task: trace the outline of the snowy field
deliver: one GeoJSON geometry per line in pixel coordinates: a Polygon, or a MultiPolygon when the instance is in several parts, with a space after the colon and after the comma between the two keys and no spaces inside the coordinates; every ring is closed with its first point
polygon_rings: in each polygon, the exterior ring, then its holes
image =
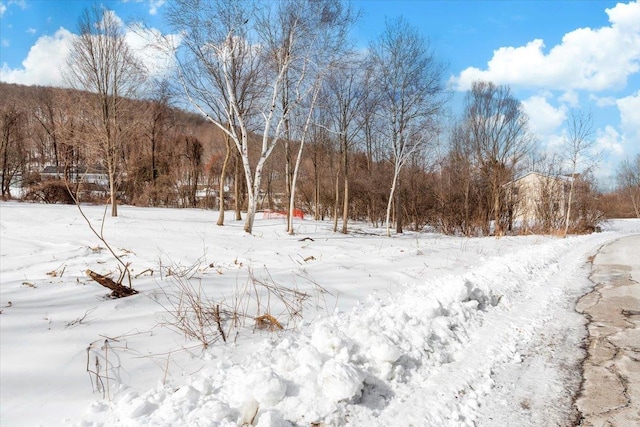
{"type": "MultiPolygon", "coordinates": [[[[217,211],[121,207],[117,218],[105,217],[104,237],[131,270],[133,286],[140,294],[120,299],[107,298],[109,291],[85,275],[87,268],[101,274],[118,273],[118,263],[89,229],[75,206],[39,205],[9,202],[0,204],[0,424],[4,426],[238,426],[437,426],[569,425],[573,418],[572,398],[579,385],[585,320],[574,311],[575,300],[590,289],[588,259],[604,244],[622,236],[640,232],[640,221],[610,221],[602,233],[563,239],[539,236],[470,239],[412,232],[388,238],[383,230],[353,224],[349,235],[332,233],[330,223],[298,220],[295,235],[286,235],[284,220],[257,218],[252,237],[242,232],[242,222],[228,221],[225,227],[216,227],[217,211]],[[202,320],[220,319],[199,328],[189,312],[191,306],[201,307],[202,320]],[[284,328],[255,319],[268,314],[284,328]],[[196,337],[202,328],[211,333],[204,340],[196,337]]],[[[98,230],[102,224],[103,208],[90,205],[84,211],[98,230]]]]}

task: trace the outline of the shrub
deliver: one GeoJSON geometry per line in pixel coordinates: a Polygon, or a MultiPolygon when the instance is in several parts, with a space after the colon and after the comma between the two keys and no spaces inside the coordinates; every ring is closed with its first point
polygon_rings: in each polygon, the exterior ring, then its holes
{"type": "Polygon", "coordinates": [[[63,181],[55,180],[44,181],[30,187],[24,197],[27,200],[43,202],[49,204],[54,204],[58,203],[65,204],[74,204],[74,198],[63,181]]]}

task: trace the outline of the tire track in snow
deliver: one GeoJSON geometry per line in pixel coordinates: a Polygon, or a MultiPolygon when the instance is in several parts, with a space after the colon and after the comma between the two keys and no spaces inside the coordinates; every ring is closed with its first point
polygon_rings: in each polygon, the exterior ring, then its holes
{"type": "MultiPolygon", "coordinates": [[[[526,406],[541,412],[541,401],[562,399],[558,392],[539,386],[534,401],[528,403],[518,393],[518,385],[542,370],[550,378],[565,367],[546,366],[545,343],[562,344],[563,334],[576,338],[566,330],[574,327],[578,337],[582,337],[584,322],[573,311],[572,298],[580,294],[588,283],[581,269],[587,254],[611,236],[599,235],[549,241],[519,250],[506,256],[493,258],[467,274],[447,276],[408,286],[391,296],[373,297],[350,312],[327,317],[297,332],[264,341],[256,351],[240,363],[223,361],[178,387],[159,387],[141,395],[125,393],[114,405],[106,425],[161,425],[169,420],[172,425],[233,425],[252,419],[255,425],[277,427],[315,424],[329,426],[395,425],[432,426],[491,425],[490,406],[510,398],[514,416],[526,406]],[[553,330],[549,340],[543,335],[553,330]]],[[[566,411],[561,405],[547,414],[540,412],[529,417],[532,424],[541,419],[564,419],[566,411]]]]}
{"type": "Polygon", "coordinates": [[[392,425],[402,419],[401,425],[427,426],[506,425],[517,420],[519,425],[570,425],[573,415],[572,398],[579,386],[579,369],[572,370],[582,359],[580,342],[584,335],[584,320],[573,309],[576,301],[589,285],[584,265],[587,256],[611,236],[589,236],[556,241],[491,261],[482,268],[462,276],[471,296],[486,304],[486,313],[481,310],[466,323],[458,326],[469,339],[453,354],[449,363],[419,366],[411,375],[407,384],[395,384],[393,401],[374,418],[362,411],[348,424],[361,425],[368,420],[377,425],[392,425]],[[496,405],[502,406],[498,414],[511,414],[502,419],[493,419],[496,405]],[[545,378],[536,378],[542,372],[545,378]],[[556,324],[568,320],[567,324],[556,324]]]}

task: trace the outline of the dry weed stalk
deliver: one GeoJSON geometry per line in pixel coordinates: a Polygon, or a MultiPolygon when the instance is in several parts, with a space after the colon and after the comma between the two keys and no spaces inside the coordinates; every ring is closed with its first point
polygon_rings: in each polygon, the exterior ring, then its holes
{"type": "Polygon", "coordinates": [[[226,335],[223,329],[219,306],[204,294],[200,282],[196,288],[189,279],[179,276],[173,276],[173,281],[177,286],[177,291],[171,291],[161,288],[166,300],[166,305],[160,302],[160,304],[170,317],[164,324],[182,333],[187,337],[199,341],[205,349],[220,338],[226,342],[226,335]]]}
{"type": "Polygon", "coordinates": [[[86,310],[83,316],[77,318],[73,320],[68,322],[65,326],[67,328],[86,323],[82,323],[87,319],[88,315],[95,311],[96,307],[94,307],[94,308],[86,310]]]}
{"type": "MultiPolygon", "coordinates": [[[[64,179],[65,185],[83,219],[87,224],[90,230],[102,243],[119,264],[120,275],[116,283],[121,286],[125,276],[128,280],[128,287],[132,289],[131,275],[130,268],[131,263],[125,263],[122,259],[122,255],[118,255],[110,245],[104,235],[104,228],[106,220],[107,209],[108,205],[105,205],[101,223],[100,230],[98,231],[82,209],[78,195],[71,191],[68,180],[64,179]]],[[[131,251],[124,250],[126,254],[131,253],[131,251]]]]}
{"type": "Polygon", "coordinates": [[[103,345],[97,350],[103,350],[104,354],[99,353],[93,346],[101,340],[98,340],[90,343],[86,350],[87,352],[87,359],[86,370],[89,374],[93,391],[101,393],[103,399],[106,398],[111,401],[109,382],[110,379],[109,374],[110,367],[108,357],[109,347],[109,340],[105,339],[103,345]],[[94,370],[91,369],[91,359],[92,353],[95,357],[94,370]],[[104,361],[104,365],[100,364],[101,357],[104,361]]]}
{"type": "Polygon", "coordinates": [[[190,274],[194,268],[182,269],[187,274],[171,276],[175,287],[170,290],[161,287],[166,302],[159,302],[168,316],[163,325],[182,333],[185,337],[196,340],[205,348],[220,340],[226,343],[233,335],[235,341],[242,330],[266,330],[273,331],[294,328],[303,317],[304,307],[314,304],[318,308],[328,292],[313,281],[314,293],[300,291],[297,287],[290,288],[278,284],[268,272],[266,279],[259,279],[249,267],[247,281],[237,285],[232,297],[228,300],[224,297],[216,301],[205,295],[201,281],[190,274]]]}
{"type": "Polygon", "coordinates": [[[49,276],[55,278],[57,277],[62,278],[63,275],[66,269],[66,265],[62,264],[64,265],[62,265],[56,269],[53,270],[46,273],[49,276]]]}
{"type": "Polygon", "coordinates": [[[111,400],[113,396],[111,390],[118,389],[118,385],[122,383],[121,372],[124,355],[129,355],[136,358],[148,358],[161,368],[160,364],[146,353],[141,353],[130,347],[128,339],[133,336],[146,334],[149,332],[139,332],[136,331],[116,337],[104,336],[90,343],[86,349],[86,371],[89,375],[93,393],[101,393],[103,399],[111,400]]]}

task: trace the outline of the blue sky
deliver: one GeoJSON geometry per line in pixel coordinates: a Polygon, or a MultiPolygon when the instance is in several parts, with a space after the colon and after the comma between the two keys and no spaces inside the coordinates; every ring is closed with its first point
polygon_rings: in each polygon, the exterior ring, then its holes
{"type": "MultiPolygon", "coordinates": [[[[363,12],[352,34],[362,48],[382,30],[386,17],[392,18],[402,15],[426,37],[439,58],[449,64],[447,76],[449,87],[457,93],[451,105],[454,114],[458,112],[460,101],[473,80],[483,79],[509,85],[523,104],[542,146],[552,150],[562,145],[568,113],[571,109],[589,110],[593,114],[597,145],[604,155],[597,174],[603,178],[612,175],[620,160],[640,153],[640,3],[636,1],[608,1],[592,0],[570,1],[549,0],[509,1],[450,1],[354,0],[353,4],[363,12]]],[[[0,80],[22,84],[61,85],[60,70],[80,14],[92,2],[81,0],[0,0],[0,80]]],[[[162,19],[168,0],[114,0],[100,2],[113,10],[126,23],[144,20],[148,27],[167,32],[162,19]]]]}

